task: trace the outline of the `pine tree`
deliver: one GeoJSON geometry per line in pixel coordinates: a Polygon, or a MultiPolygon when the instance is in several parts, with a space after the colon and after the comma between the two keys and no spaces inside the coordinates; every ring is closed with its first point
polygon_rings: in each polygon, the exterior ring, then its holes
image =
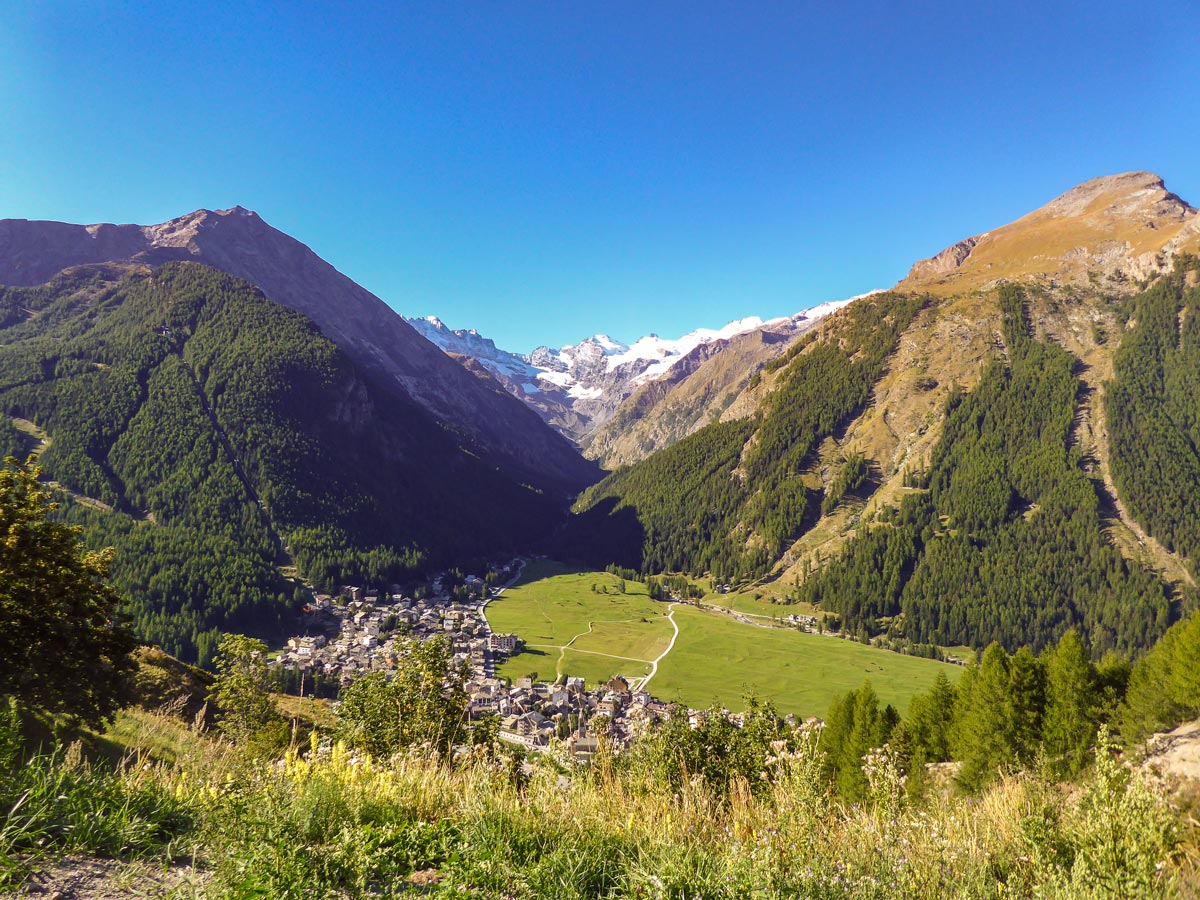
{"type": "Polygon", "coordinates": [[[867,794],[867,782],[862,769],[863,759],[867,751],[886,743],[899,718],[890,705],[881,711],[876,693],[868,680],[861,688],[834,700],[826,719],[826,726],[821,739],[821,747],[826,755],[827,771],[840,795],[849,800],[861,800],[867,794]]]}
{"type": "Polygon", "coordinates": [[[1041,744],[1042,732],[1042,719],[1045,702],[1044,674],[1040,662],[1026,645],[1012,656],[1010,662],[1010,686],[1009,699],[1013,718],[1014,750],[1018,761],[1023,765],[1032,762],[1041,744]]]}
{"type": "Polygon", "coordinates": [[[1097,703],[1096,674],[1078,633],[1072,630],[1065,633],[1053,651],[1046,654],[1046,710],[1043,732],[1046,751],[1051,761],[1067,774],[1074,775],[1082,769],[1088,751],[1095,737],[1097,726],[1097,703]]]}
{"type": "Polygon", "coordinates": [[[47,518],[57,508],[48,489],[41,484],[35,455],[22,464],[9,456],[0,470],[0,697],[11,697],[28,709],[66,716],[94,726],[112,717],[125,697],[128,673],[135,667],[130,657],[135,642],[118,617],[119,596],[106,580],[111,552],[86,552],[79,542],[79,530],[47,518]]]}
{"type": "Polygon", "coordinates": [[[911,730],[914,753],[920,755],[920,762],[942,762],[950,759],[950,741],[953,724],[956,695],[955,688],[944,672],[939,671],[929,692],[914,697],[906,720],[911,730]]]}
{"type": "Polygon", "coordinates": [[[987,649],[969,681],[960,686],[952,744],[955,757],[963,762],[958,779],[968,789],[978,789],[998,770],[1010,767],[1016,763],[1016,730],[1010,697],[1011,669],[1009,656],[1000,644],[994,642],[987,649]]]}

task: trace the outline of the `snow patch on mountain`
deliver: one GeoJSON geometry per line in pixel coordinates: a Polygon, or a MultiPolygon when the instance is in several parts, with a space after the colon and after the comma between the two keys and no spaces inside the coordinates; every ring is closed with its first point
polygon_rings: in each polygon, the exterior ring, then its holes
{"type": "Polygon", "coordinates": [[[650,333],[627,345],[605,334],[598,334],[577,343],[556,349],[542,346],[525,356],[502,349],[473,329],[451,329],[435,316],[407,319],[411,326],[446,353],[472,357],[512,393],[530,403],[548,422],[570,421],[576,439],[587,430],[588,424],[597,425],[640,385],[664,377],[674,365],[700,346],[758,330],[790,330],[825,316],[860,298],[856,297],[825,303],[792,316],[766,320],[753,316],[732,321],[720,328],[699,328],[677,339],[666,339],[650,333]]]}

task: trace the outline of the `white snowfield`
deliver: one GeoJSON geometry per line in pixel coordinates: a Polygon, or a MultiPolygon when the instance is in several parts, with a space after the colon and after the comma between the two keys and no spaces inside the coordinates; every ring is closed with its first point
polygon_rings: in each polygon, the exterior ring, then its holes
{"type": "Polygon", "coordinates": [[[699,328],[677,339],[665,339],[653,334],[641,337],[629,346],[604,334],[597,334],[578,343],[557,349],[539,347],[530,354],[522,355],[501,349],[473,329],[451,330],[436,316],[408,319],[409,324],[445,352],[471,356],[504,382],[519,386],[524,393],[560,392],[572,400],[592,400],[600,398],[616,378],[627,388],[663,377],[680,360],[699,346],[789,321],[812,320],[826,316],[856,300],[880,292],[872,291],[844,300],[826,302],[792,316],[766,320],[753,316],[735,320],[718,329],[699,328]]]}

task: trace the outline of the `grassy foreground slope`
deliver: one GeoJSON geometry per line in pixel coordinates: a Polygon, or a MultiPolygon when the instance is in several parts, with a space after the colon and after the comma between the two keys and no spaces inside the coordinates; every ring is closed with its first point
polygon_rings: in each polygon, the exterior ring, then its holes
{"type": "Polygon", "coordinates": [[[123,865],[153,867],[183,883],[175,896],[295,898],[504,897],[520,900],[598,900],[617,897],[655,898],[885,900],[1042,900],[1046,898],[1146,900],[1195,896],[1195,835],[1179,828],[1153,789],[1102,751],[1093,773],[1071,791],[1027,775],[1009,776],[980,794],[906,803],[895,780],[879,779],[868,803],[838,801],[821,779],[821,756],[810,731],[797,732],[794,749],[767,765],[755,791],[743,779],[738,790],[724,793],[700,777],[673,792],[646,762],[576,773],[565,791],[558,767],[536,763],[520,783],[492,761],[475,756],[452,768],[413,752],[383,765],[337,747],[257,762],[181,724],[139,713],[122,727],[133,764],[112,771],[38,757],[0,781],[0,809],[25,797],[15,821],[22,829],[13,845],[0,845],[0,890],[21,889],[30,873],[49,868],[59,854],[113,856],[123,865]],[[147,753],[168,746],[174,761],[142,765],[147,753]],[[179,867],[178,859],[194,861],[195,869],[179,867]]]}
{"type": "MultiPolygon", "coordinates": [[[[839,638],[746,624],[724,614],[675,603],[673,619],[680,633],[646,687],[656,696],[700,708],[714,704],[740,710],[747,691],[775,702],[780,711],[806,716],[823,715],[834,698],[871,680],[882,702],[904,709],[914,694],[927,690],[940,670],[954,679],[962,669],[935,661],[897,654],[839,638]]],[[[650,663],[668,649],[674,630],[668,617],[671,605],[650,600],[644,584],[628,580],[619,594],[621,579],[608,573],[570,569],[551,561],[529,564],[521,581],[488,607],[488,617],[494,631],[514,631],[525,640],[527,650],[501,666],[498,674],[516,678],[536,671],[543,680],[562,674],[583,676],[591,685],[618,674],[637,679],[650,673],[650,663]]]]}

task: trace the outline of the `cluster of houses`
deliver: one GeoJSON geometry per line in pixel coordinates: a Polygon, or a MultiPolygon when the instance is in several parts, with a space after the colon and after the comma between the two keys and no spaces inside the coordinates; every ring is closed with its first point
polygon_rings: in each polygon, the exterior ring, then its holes
{"type": "Polygon", "coordinates": [[[560,740],[577,759],[586,760],[595,753],[602,738],[616,751],[624,750],[655,721],[669,714],[669,705],[653,698],[648,692],[635,689],[623,676],[616,676],[604,684],[589,690],[581,677],[564,677],[553,683],[534,682],[529,678],[518,678],[510,685],[496,678],[474,677],[467,685],[472,720],[491,715],[499,718],[499,738],[532,750],[544,749],[555,739],[560,740]]]}
{"type": "MultiPolygon", "coordinates": [[[[512,681],[495,677],[495,663],[521,650],[522,642],[516,634],[493,633],[486,617],[486,606],[494,594],[483,578],[466,576],[453,592],[447,589],[448,576],[435,577],[416,599],[398,590],[383,592],[348,585],[335,594],[316,594],[303,611],[304,634],[289,639],[286,648],[271,660],[271,665],[346,685],[368,672],[393,670],[401,660],[402,641],[448,635],[456,662],[466,664],[470,674],[465,685],[469,700],[469,715],[474,722],[492,715],[499,722],[499,738],[532,750],[547,747],[553,739],[561,740],[578,759],[590,758],[603,738],[616,750],[625,749],[656,718],[668,714],[668,705],[635,688],[622,676],[589,690],[581,678],[566,677],[553,684],[532,682],[528,677],[512,681]]],[[[493,568],[493,581],[510,579],[516,570],[511,566],[493,568]]]]}
{"type": "Polygon", "coordinates": [[[399,642],[414,639],[424,641],[438,635],[448,635],[457,662],[466,662],[472,671],[491,677],[497,658],[517,652],[522,644],[515,634],[493,634],[483,612],[490,594],[482,579],[469,575],[465,581],[468,591],[457,596],[443,590],[442,578],[431,581],[427,596],[415,598],[398,591],[387,593],[346,585],[336,594],[316,594],[302,612],[305,634],[288,639],[287,647],[271,661],[273,665],[339,681],[344,687],[367,672],[394,669],[401,657],[399,642]]]}

